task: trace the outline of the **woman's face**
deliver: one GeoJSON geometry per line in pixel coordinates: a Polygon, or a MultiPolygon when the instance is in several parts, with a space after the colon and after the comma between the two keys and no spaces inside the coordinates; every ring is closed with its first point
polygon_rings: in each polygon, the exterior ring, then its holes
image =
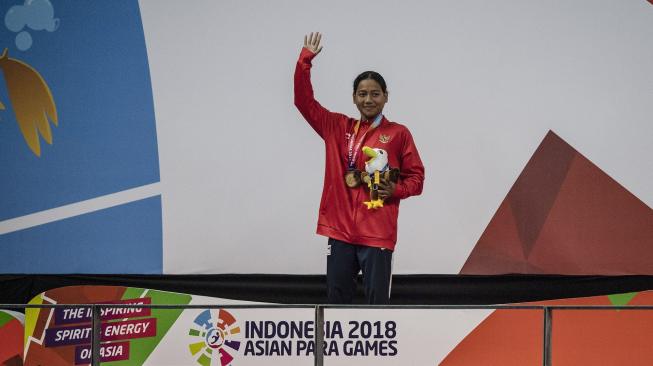
{"type": "Polygon", "coordinates": [[[375,117],[382,112],[384,106],[387,102],[388,98],[387,93],[383,92],[379,83],[372,79],[365,79],[359,83],[353,97],[353,102],[357,107],[361,114],[362,118],[369,120],[375,117]]]}

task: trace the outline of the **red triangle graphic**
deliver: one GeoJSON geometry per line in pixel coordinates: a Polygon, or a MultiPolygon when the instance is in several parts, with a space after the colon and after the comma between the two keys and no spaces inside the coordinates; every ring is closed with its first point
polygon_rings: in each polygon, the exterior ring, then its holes
{"type": "Polygon", "coordinates": [[[522,172],[506,197],[514,213],[518,232],[523,248],[525,256],[528,257],[549,213],[567,173],[570,162],[577,152],[553,132],[549,131],[522,172]]]}
{"type": "Polygon", "coordinates": [[[549,132],[513,186],[472,251],[460,274],[499,274],[512,273],[577,275],[584,274],[614,275],[619,274],[653,274],[653,210],[553,133],[549,132]],[[525,253],[521,259],[514,255],[516,235],[525,253]],[[507,220],[511,215],[514,219],[512,224],[507,220]]]}
{"type": "Polygon", "coordinates": [[[529,269],[523,267],[528,265],[523,252],[522,244],[517,232],[517,228],[512,209],[505,199],[488,227],[479,240],[474,253],[475,255],[469,257],[463,268],[462,273],[469,274],[484,274],[487,266],[503,268],[512,273],[529,272],[529,269]]]}

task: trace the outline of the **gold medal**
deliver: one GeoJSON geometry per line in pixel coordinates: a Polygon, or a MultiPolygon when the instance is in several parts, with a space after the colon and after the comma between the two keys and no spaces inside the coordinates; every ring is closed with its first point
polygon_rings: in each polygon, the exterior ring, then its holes
{"type": "Polygon", "coordinates": [[[360,178],[360,171],[356,170],[349,170],[345,175],[345,181],[346,185],[350,188],[354,188],[358,187],[361,183],[360,178]]]}

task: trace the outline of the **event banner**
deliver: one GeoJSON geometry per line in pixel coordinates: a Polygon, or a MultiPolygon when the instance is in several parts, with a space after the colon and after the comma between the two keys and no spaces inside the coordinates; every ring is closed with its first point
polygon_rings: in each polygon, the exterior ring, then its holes
{"type": "MultiPolygon", "coordinates": [[[[76,286],[59,288],[42,293],[32,300],[32,304],[71,304],[75,303],[136,304],[220,305],[216,308],[161,309],[129,307],[105,308],[101,313],[101,361],[103,365],[176,365],[227,366],[284,364],[289,365],[313,365],[315,351],[323,352],[325,365],[392,365],[403,364],[455,366],[490,365],[513,366],[542,365],[543,312],[539,310],[445,309],[372,309],[350,308],[325,309],[324,346],[317,348],[314,339],[316,329],[314,308],[272,308],[267,304],[246,303],[255,307],[239,307],[231,300],[136,288],[100,286],[76,286]]],[[[653,361],[653,351],[648,340],[653,331],[653,313],[643,310],[616,310],[556,310],[553,317],[552,356],[555,365],[650,365],[653,361]]],[[[25,365],[90,365],[91,314],[89,308],[28,309],[25,320],[25,365]]],[[[534,304],[565,305],[645,305],[653,303],[653,292],[624,294],[548,301],[534,304]]]]}

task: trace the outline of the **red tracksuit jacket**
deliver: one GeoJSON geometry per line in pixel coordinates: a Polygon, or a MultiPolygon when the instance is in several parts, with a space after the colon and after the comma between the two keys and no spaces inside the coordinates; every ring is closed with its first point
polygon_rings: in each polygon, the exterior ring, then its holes
{"type": "MultiPolygon", "coordinates": [[[[312,127],[324,139],[326,152],[325,178],[320,206],[317,230],[318,234],[353,244],[379,247],[394,250],[397,236],[397,222],[400,200],[421,193],[424,179],[424,168],[417,149],[409,130],[399,123],[391,122],[384,117],[379,126],[368,133],[360,146],[385,149],[388,154],[390,168],[400,168],[400,178],[392,197],[385,200],[383,208],[369,209],[364,205],[364,201],[370,201],[369,190],[364,184],[354,189],[347,187],[344,181],[344,177],[348,169],[347,155],[356,120],[342,114],[328,111],[315,100],[310,77],[311,61],[316,55],[303,47],[296,68],[294,78],[295,105],[312,127]]],[[[359,152],[356,159],[357,169],[364,171],[365,154],[359,152]]],[[[361,123],[355,142],[369,129],[369,123],[361,123]]]]}

